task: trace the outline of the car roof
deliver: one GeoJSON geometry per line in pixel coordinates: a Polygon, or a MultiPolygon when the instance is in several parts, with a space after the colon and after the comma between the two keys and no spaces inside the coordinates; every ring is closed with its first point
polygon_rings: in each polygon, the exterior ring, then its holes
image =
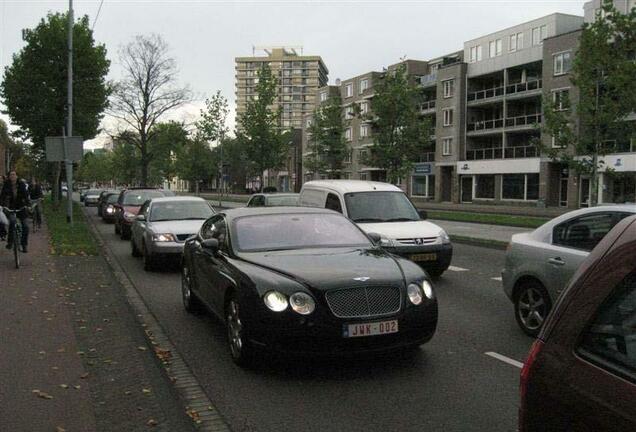
{"type": "Polygon", "coordinates": [[[308,182],[303,185],[303,189],[308,188],[321,188],[330,189],[343,194],[347,193],[360,192],[385,191],[396,192],[404,192],[400,188],[389,183],[359,180],[317,180],[308,182]]]}
{"type": "Polygon", "coordinates": [[[259,193],[252,195],[255,196],[273,197],[288,196],[299,196],[299,193],[259,193]]]}
{"type": "Polygon", "coordinates": [[[190,196],[174,196],[170,197],[160,197],[154,198],[152,199],[152,203],[170,202],[189,202],[187,201],[201,202],[199,201],[205,202],[206,200],[200,197],[190,196]]]}
{"type": "Polygon", "coordinates": [[[227,210],[221,213],[227,216],[227,218],[232,219],[246,216],[288,214],[333,214],[340,215],[340,213],[327,209],[308,207],[280,206],[276,207],[244,207],[227,210]]]}

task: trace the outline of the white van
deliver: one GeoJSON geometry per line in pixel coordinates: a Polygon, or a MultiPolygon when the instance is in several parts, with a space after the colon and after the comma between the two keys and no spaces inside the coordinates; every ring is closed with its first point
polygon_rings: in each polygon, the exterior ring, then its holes
{"type": "Polygon", "coordinates": [[[339,212],[348,217],[367,233],[375,233],[381,236],[380,244],[388,251],[412,260],[428,271],[432,277],[438,277],[449,267],[452,257],[452,245],[446,232],[440,227],[430,222],[421,219],[421,215],[401,189],[388,183],[352,180],[323,180],[306,182],[300,191],[299,205],[304,206],[326,208],[339,212]]]}

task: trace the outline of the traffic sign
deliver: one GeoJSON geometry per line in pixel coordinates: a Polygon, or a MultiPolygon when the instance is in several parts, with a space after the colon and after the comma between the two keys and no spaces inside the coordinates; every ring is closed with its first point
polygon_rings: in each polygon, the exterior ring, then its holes
{"type": "Polygon", "coordinates": [[[83,156],[83,138],[79,136],[74,136],[68,137],[61,136],[57,137],[45,137],[46,153],[46,159],[48,162],[71,161],[80,161],[83,156]]]}

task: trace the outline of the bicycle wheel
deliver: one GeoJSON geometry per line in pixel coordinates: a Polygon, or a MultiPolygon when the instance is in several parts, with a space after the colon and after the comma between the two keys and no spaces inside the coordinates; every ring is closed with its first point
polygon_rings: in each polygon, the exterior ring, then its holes
{"type": "Polygon", "coordinates": [[[17,229],[14,233],[14,242],[13,246],[15,263],[15,269],[19,269],[20,265],[20,261],[19,246],[18,247],[19,241],[18,232],[17,229]]]}

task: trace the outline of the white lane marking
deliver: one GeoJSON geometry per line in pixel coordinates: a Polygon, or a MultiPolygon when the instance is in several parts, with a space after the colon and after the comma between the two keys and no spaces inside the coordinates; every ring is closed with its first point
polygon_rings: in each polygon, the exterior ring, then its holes
{"type": "Polygon", "coordinates": [[[469,271],[469,270],[464,268],[453,266],[452,265],[448,267],[448,270],[456,272],[460,272],[469,271]]]}
{"type": "Polygon", "coordinates": [[[492,277],[491,279],[496,281],[500,281],[500,282],[502,281],[502,277],[492,277]]]}
{"type": "Polygon", "coordinates": [[[495,352],[485,352],[485,355],[489,356],[498,360],[521,369],[523,367],[523,363],[505,356],[495,352]]]}

